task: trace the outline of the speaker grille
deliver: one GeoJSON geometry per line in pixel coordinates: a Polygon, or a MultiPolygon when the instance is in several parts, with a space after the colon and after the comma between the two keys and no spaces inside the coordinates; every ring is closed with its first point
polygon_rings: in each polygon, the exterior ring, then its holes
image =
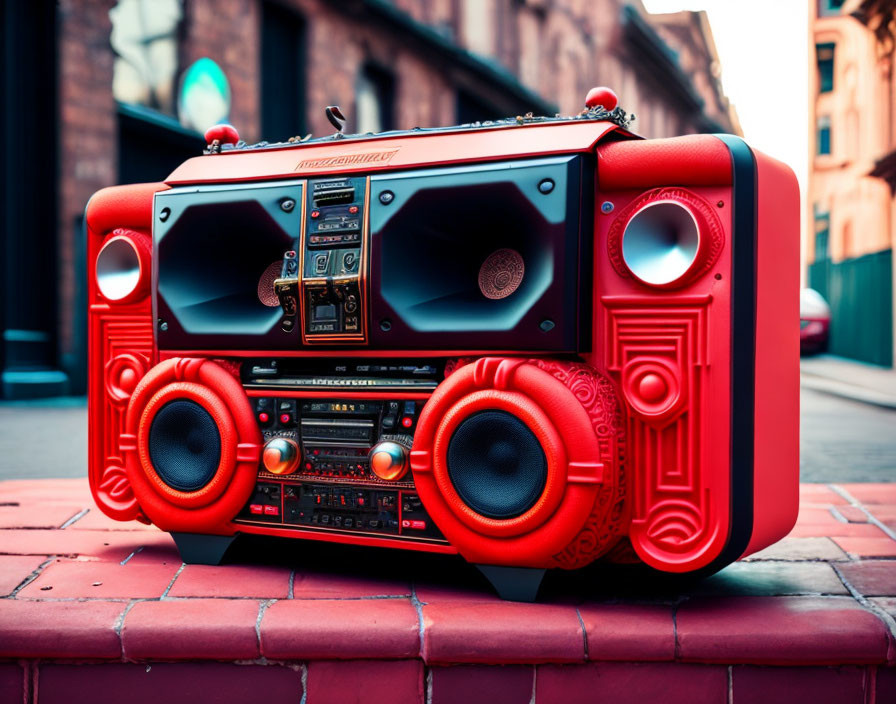
{"type": "Polygon", "coordinates": [[[156,413],[150,428],[148,444],[150,460],[157,474],[168,486],[183,491],[196,491],[210,482],[214,475],[220,460],[221,450],[221,439],[214,419],[200,404],[189,400],[178,400],[167,403],[156,413]]]}
{"type": "Polygon", "coordinates": [[[534,505],[544,490],[547,477],[547,461],[539,441],[524,423],[512,414],[504,411],[490,410],[473,414],[459,425],[450,440],[447,454],[448,474],[461,499],[471,508],[483,516],[498,519],[512,518],[523,514],[534,505]]]}

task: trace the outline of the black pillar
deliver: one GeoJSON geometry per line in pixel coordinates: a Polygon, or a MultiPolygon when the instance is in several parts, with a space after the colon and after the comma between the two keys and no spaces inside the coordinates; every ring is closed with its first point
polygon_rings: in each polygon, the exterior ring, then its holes
{"type": "Polygon", "coordinates": [[[56,2],[37,0],[33,2],[0,2],[0,16],[3,59],[0,69],[0,91],[5,102],[0,114],[0,133],[3,139],[3,167],[0,177],[0,210],[2,233],[0,296],[0,369],[2,373],[1,397],[20,398],[57,395],[67,393],[67,376],[57,368],[56,317],[57,283],[57,79],[56,2]]]}

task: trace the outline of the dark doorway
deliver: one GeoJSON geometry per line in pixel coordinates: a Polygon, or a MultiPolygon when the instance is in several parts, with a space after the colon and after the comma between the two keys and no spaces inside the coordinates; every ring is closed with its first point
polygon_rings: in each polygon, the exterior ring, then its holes
{"type": "Polygon", "coordinates": [[[0,113],[0,132],[3,138],[3,166],[0,185],[0,210],[3,230],[0,317],[0,368],[2,372],[0,395],[5,398],[24,398],[57,395],[67,393],[67,377],[57,367],[58,359],[56,333],[57,271],[57,198],[56,185],[58,166],[56,85],[57,79],[56,2],[5,2],[0,5],[0,31],[3,59],[0,69],[0,86],[5,106],[0,113]]]}
{"type": "Polygon", "coordinates": [[[262,139],[272,142],[286,141],[289,137],[304,136],[306,128],[305,108],[305,24],[300,15],[272,2],[265,2],[262,6],[261,76],[262,122],[262,139]]]}

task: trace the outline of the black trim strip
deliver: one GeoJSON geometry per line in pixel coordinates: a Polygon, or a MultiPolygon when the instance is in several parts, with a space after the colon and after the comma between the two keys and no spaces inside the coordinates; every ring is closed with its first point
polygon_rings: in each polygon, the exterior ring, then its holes
{"type": "Polygon", "coordinates": [[[732,269],[731,278],[732,300],[731,351],[730,486],[730,515],[728,540],[721,552],[703,571],[710,574],[735,561],[745,552],[753,533],[755,402],[756,279],[757,247],[757,214],[758,196],[756,163],[752,151],[742,139],[733,135],[716,134],[729,150],[732,158],[732,269]]]}

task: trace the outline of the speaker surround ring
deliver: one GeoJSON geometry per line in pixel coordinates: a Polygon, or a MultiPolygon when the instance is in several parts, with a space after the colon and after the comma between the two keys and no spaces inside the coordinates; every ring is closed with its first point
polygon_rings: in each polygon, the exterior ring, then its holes
{"type": "Polygon", "coordinates": [[[172,358],[158,364],[141,380],[130,399],[118,445],[128,479],[139,507],[151,522],[165,531],[222,533],[247,501],[255,485],[262,447],[262,437],[247,396],[238,379],[222,366],[210,360],[194,358],[172,358]],[[180,491],[166,484],[154,469],[149,454],[149,436],[153,419],[166,403],[186,399],[200,405],[214,421],[221,439],[221,456],[213,478],[196,492],[180,491]]]}
{"type": "MultiPolygon", "coordinates": [[[[615,486],[615,476],[601,458],[601,448],[591,415],[570,384],[569,374],[578,368],[572,364],[543,367],[542,361],[517,358],[486,357],[454,368],[431,396],[419,417],[410,458],[415,486],[426,510],[438,528],[467,561],[484,564],[541,567],[570,564],[577,559],[557,557],[569,550],[585,555],[579,540],[590,541],[592,526],[608,525],[614,504],[595,504],[599,496],[608,496],[615,486]],[[447,449],[454,431],[470,414],[490,410],[506,411],[520,419],[537,438],[544,451],[548,469],[545,488],[534,506],[518,517],[497,520],[478,513],[463,501],[453,485],[447,469],[447,449]]],[[[608,543],[595,536],[595,545],[608,543]]],[[[608,542],[615,536],[615,529],[610,529],[608,542]]],[[[615,457],[607,457],[612,466],[615,457]]]]}
{"type": "Polygon", "coordinates": [[[522,393],[512,391],[484,390],[469,394],[457,402],[444,414],[433,449],[433,475],[442,494],[459,519],[470,528],[487,535],[506,537],[524,534],[544,524],[560,503],[566,482],[563,472],[568,462],[563,443],[551,421],[536,403],[522,393]],[[506,518],[493,518],[478,512],[466,502],[456,488],[449,471],[448,454],[451,441],[460,425],[473,415],[485,411],[501,411],[511,414],[521,421],[540,443],[546,462],[546,481],[540,496],[532,506],[517,516],[506,518]]]}
{"type": "Polygon", "coordinates": [[[233,421],[226,406],[209,388],[190,382],[175,382],[164,387],[151,398],[141,416],[137,442],[141,466],[158,491],[180,506],[197,507],[206,505],[216,500],[227,487],[235,466],[235,452],[232,443],[220,442],[220,457],[211,479],[199,489],[192,491],[180,490],[168,484],[156,470],[150,455],[150,443],[151,429],[160,411],[171,402],[189,401],[197,404],[212,418],[222,439],[235,433],[233,421]]]}

